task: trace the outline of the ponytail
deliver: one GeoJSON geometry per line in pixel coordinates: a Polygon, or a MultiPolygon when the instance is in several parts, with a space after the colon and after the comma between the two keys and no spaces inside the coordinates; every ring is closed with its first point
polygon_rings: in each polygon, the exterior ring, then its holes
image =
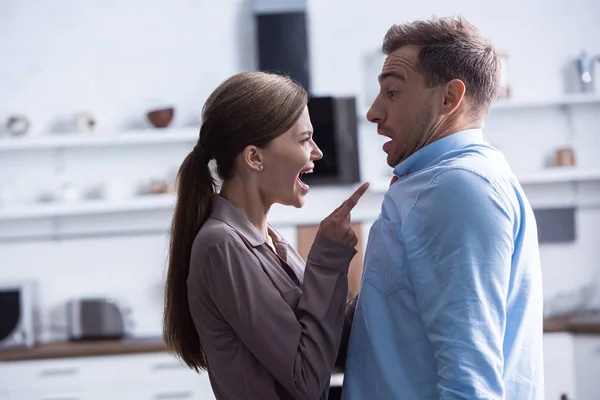
{"type": "Polygon", "coordinates": [[[163,328],[164,339],[168,348],[187,365],[198,372],[207,368],[206,358],[189,309],[187,283],[193,242],[198,232],[210,214],[212,203],[212,198],[215,192],[215,181],[210,171],[207,158],[203,152],[201,146],[197,145],[193,151],[185,158],[178,172],[177,181],[177,200],[175,205],[170,234],[170,247],[166,280],[163,328]]]}

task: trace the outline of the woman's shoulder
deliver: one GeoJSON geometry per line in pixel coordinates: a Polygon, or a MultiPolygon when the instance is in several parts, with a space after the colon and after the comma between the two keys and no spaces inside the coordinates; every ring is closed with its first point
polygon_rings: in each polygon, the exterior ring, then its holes
{"type": "Polygon", "coordinates": [[[221,221],[209,219],[202,227],[196,236],[192,246],[190,270],[190,274],[195,274],[212,267],[215,262],[221,266],[220,256],[229,253],[233,250],[237,253],[248,251],[247,247],[234,228],[221,221]]]}
{"type": "Polygon", "coordinates": [[[235,246],[244,244],[238,232],[228,224],[222,221],[210,218],[209,218],[199,231],[195,239],[193,248],[205,252],[209,252],[225,246],[233,245],[235,246]]]}

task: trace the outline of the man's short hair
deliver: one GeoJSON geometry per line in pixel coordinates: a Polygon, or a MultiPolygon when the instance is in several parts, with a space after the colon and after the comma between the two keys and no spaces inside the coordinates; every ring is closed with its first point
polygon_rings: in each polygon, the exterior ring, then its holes
{"type": "Polygon", "coordinates": [[[453,79],[459,79],[464,82],[466,88],[465,97],[470,100],[472,116],[481,117],[486,115],[492,102],[497,98],[500,78],[500,60],[492,44],[483,36],[477,28],[462,17],[450,17],[446,18],[435,18],[428,20],[420,20],[392,26],[385,35],[382,48],[383,52],[387,55],[407,45],[419,46],[418,65],[419,71],[424,75],[426,86],[431,87],[446,83],[453,79]]]}

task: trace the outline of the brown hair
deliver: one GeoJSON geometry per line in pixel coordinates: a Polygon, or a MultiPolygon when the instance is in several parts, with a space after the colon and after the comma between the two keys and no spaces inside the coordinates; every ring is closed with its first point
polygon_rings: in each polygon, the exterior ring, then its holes
{"type": "Polygon", "coordinates": [[[207,99],[202,112],[203,117],[198,143],[183,161],[177,176],[177,195],[170,235],[170,247],[166,280],[163,331],[165,341],[169,349],[195,371],[207,368],[206,358],[189,310],[187,284],[193,242],[198,232],[209,216],[216,187],[216,182],[209,168],[209,161],[214,158],[220,179],[227,180],[233,177],[236,157],[249,145],[264,147],[272,140],[291,128],[300,117],[307,102],[307,93],[301,86],[288,77],[260,72],[237,74],[222,82],[207,99]]]}
{"type": "Polygon", "coordinates": [[[491,104],[497,96],[499,88],[500,60],[492,44],[484,38],[477,28],[461,17],[450,17],[415,21],[404,24],[392,26],[385,35],[382,48],[383,53],[387,55],[404,46],[414,45],[419,47],[418,66],[420,72],[424,75],[427,86],[431,87],[446,83],[453,79],[459,79],[464,82],[466,88],[465,97],[470,99],[472,115],[478,117],[485,115],[488,111],[491,104]]]}

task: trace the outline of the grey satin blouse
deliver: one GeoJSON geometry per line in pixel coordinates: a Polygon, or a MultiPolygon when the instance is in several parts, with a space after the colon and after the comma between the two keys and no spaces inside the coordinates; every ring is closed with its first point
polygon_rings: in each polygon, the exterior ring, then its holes
{"type": "Polygon", "coordinates": [[[348,287],[347,274],[350,263],[356,252],[354,248],[338,244],[318,234],[305,263],[296,251],[274,230],[270,228],[277,254],[270,249],[257,229],[234,207],[222,197],[215,194],[211,214],[194,241],[188,283],[189,306],[207,358],[209,378],[217,400],[272,400],[287,399],[310,400],[327,399],[330,378],[340,346],[344,324],[346,299],[348,287]]]}

